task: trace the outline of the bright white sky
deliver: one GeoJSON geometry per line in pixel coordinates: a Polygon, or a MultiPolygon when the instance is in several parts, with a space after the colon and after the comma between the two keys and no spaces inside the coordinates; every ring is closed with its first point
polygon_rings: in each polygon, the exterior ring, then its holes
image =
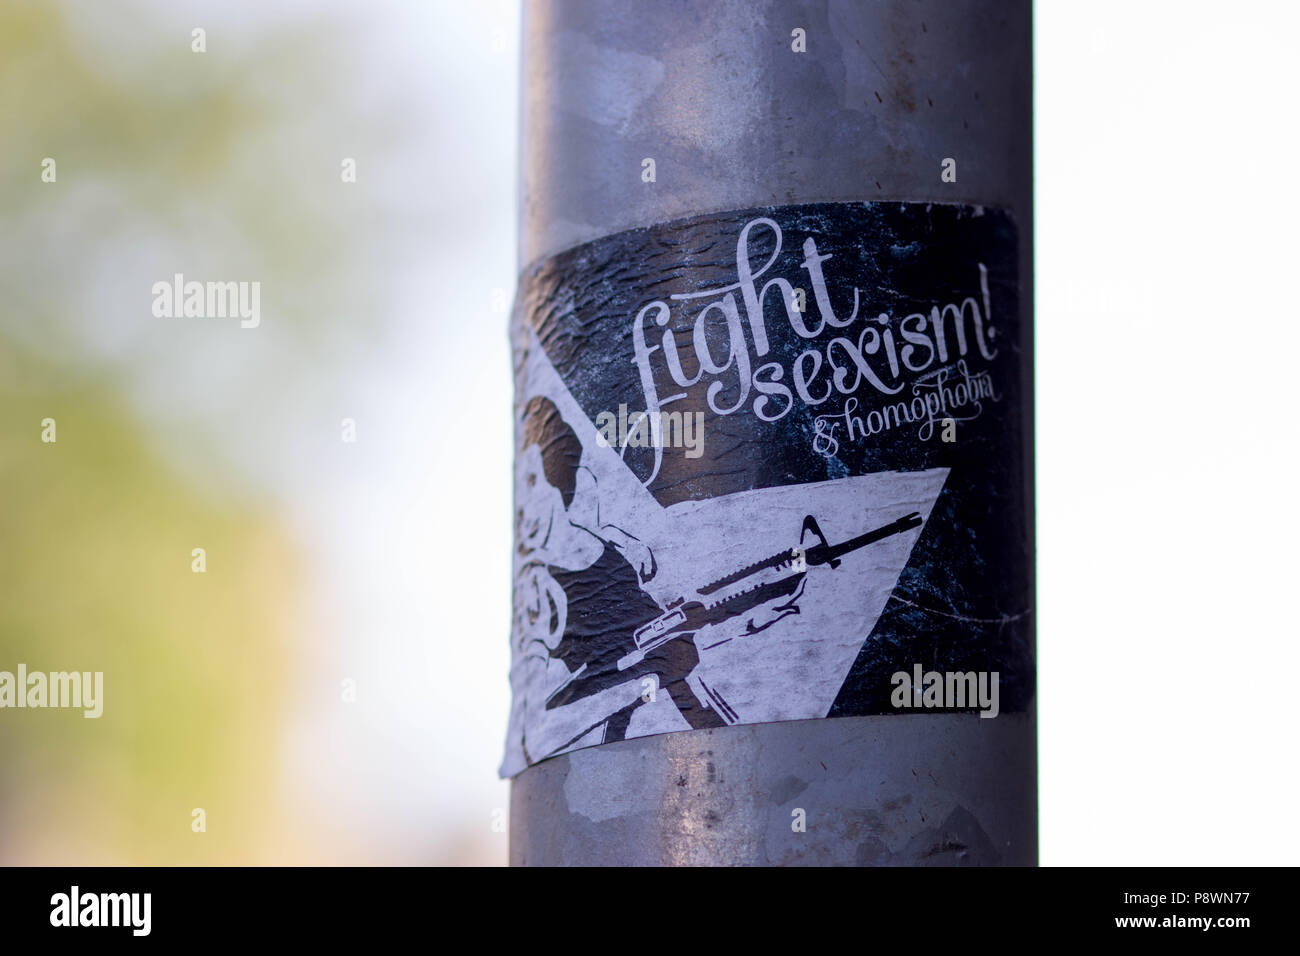
{"type": "Polygon", "coordinates": [[[1296,489],[1295,364],[1300,342],[1295,260],[1300,206],[1291,168],[1300,147],[1296,119],[1298,5],[1285,2],[1040,2],[1037,11],[1037,295],[1040,789],[1042,861],[1047,864],[1280,864],[1295,859],[1299,838],[1281,822],[1296,791],[1294,675],[1300,672],[1295,596],[1296,489]]]}
{"type": "Polygon", "coordinates": [[[403,263],[404,308],[383,345],[371,354],[352,392],[365,453],[337,483],[310,481],[311,495],[300,500],[304,530],[319,542],[319,607],[328,607],[337,650],[321,667],[356,678],[360,692],[356,708],[341,711],[333,697],[322,697],[318,712],[304,715],[288,772],[307,789],[303,799],[333,803],[340,823],[378,860],[505,862],[506,835],[491,827],[508,806],[508,785],[497,780],[509,705],[511,382],[504,306],[515,294],[518,14],[513,3],[435,3],[336,4],[342,10],[364,9],[356,39],[373,47],[375,97],[409,97],[415,134],[404,162],[420,164],[431,204],[442,212],[436,232],[403,263]]]}
{"type": "MultiPolygon", "coordinates": [[[[404,2],[400,0],[180,0],[134,0],[153,32],[173,32],[187,47],[192,27],[207,29],[210,57],[219,64],[227,46],[250,48],[273,32],[327,26],[326,39],[346,52],[348,110],[371,104],[376,119],[359,135],[341,109],[297,111],[305,130],[275,129],[266,163],[292,162],[278,153],[305,144],[302,162],[339,167],[335,152],[357,158],[358,178],[374,201],[373,228],[388,235],[359,242],[357,273],[382,282],[388,300],[354,319],[367,331],[356,353],[313,369],[310,356],[297,356],[298,335],[269,320],[248,339],[212,340],[200,361],[184,353],[140,370],[135,385],[141,414],[153,420],[184,403],[190,421],[201,420],[249,485],[280,500],[308,564],[298,687],[285,689],[294,716],[283,743],[282,774],[300,839],[326,860],[505,863],[507,834],[495,828],[508,806],[508,786],[497,779],[509,706],[511,371],[505,322],[515,280],[519,9],[511,0],[404,2]],[[250,390],[267,425],[234,427],[215,396],[233,391],[250,390]],[[357,422],[357,444],[340,445],[337,428],[344,416],[357,422]],[[340,682],[356,680],[357,703],[340,704],[340,682]],[[396,122],[402,127],[376,142],[374,132],[396,122]],[[195,384],[195,376],[212,376],[213,388],[195,384]]],[[[140,70],[130,51],[139,21],[116,8],[89,1],[75,18],[88,56],[111,76],[140,70]]],[[[130,336],[134,318],[86,329],[92,351],[122,353],[110,335],[130,336]]],[[[110,265],[120,274],[124,248],[110,265]]]]}

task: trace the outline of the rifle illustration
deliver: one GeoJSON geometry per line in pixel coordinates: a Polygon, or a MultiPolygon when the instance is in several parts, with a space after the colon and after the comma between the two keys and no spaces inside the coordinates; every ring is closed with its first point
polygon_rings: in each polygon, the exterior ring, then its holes
{"type": "Polygon", "coordinates": [[[921,514],[913,512],[885,525],[831,547],[812,515],[805,516],[802,534],[810,533],[821,542],[807,549],[795,548],[780,552],[725,576],[698,589],[698,600],[678,599],[667,606],[663,614],[634,631],[636,649],[617,662],[620,672],[639,663],[652,650],[678,638],[691,637],[705,626],[738,617],[771,600],[794,593],[809,567],[827,565],[833,569],[839,566],[841,557],[871,544],[922,525],[921,514]]]}

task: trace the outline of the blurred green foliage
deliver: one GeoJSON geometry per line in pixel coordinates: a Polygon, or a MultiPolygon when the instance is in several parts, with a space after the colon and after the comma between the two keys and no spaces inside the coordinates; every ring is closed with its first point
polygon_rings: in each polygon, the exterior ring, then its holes
{"type": "Polygon", "coordinates": [[[6,427],[0,434],[0,542],[0,669],[103,671],[105,711],[95,720],[76,710],[0,710],[0,806],[3,862],[233,862],[255,858],[275,823],[274,763],[278,722],[286,692],[285,599],[294,594],[293,557],[265,515],[194,492],[141,440],[137,427],[102,387],[57,385],[54,371],[30,363],[17,373],[12,365],[0,385],[6,427]],[[191,811],[198,806],[207,812],[207,832],[191,832],[191,811]],[[191,548],[206,548],[207,572],[191,570],[191,548]],[[40,422],[53,417],[58,441],[42,443],[40,422]]]}
{"type": "MultiPolygon", "coordinates": [[[[285,858],[279,783],[285,702],[294,695],[289,647],[298,634],[299,566],[270,494],[257,493],[213,448],[213,436],[255,418],[274,396],[305,391],[307,368],[322,377],[372,326],[345,321],[374,307],[375,297],[351,266],[366,229],[348,229],[366,196],[338,190],[338,146],[319,125],[322,114],[339,111],[337,61],[330,53],[331,24],[295,24],[292,33],[259,25],[237,39],[213,9],[207,55],[192,54],[188,29],[132,17],[148,7],[7,0],[0,7],[0,524],[0,669],[104,671],[104,714],[97,721],[70,710],[0,710],[0,862],[103,863],[254,862],[285,858]],[[280,338],[233,339],[239,377],[205,397],[184,376],[204,369],[207,331],[150,325],[147,277],[170,278],[170,259],[206,265],[209,278],[258,278],[274,289],[280,338]],[[162,371],[178,376],[185,409],[165,428],[141,409],[137,385],[162,371]],[[104,296],[104,272],[152,241],[155,254],[126,302],[104,296]],[[58,159],[58,185],[39,181],[44,156],[58,159]],[[207,573],[191,572],[191,549],[206,548],[207,573]],[[57,421],[57,443],[41,442],[41,421],[57,421]],[[207,832],[191,832],[191,810],[207,811],[207,832]],[[105,345],[89,321],[120,334],[105,345]],[[97,37],[89,13],[114,30],[97,37]]],[[[339,113],[331,120],[354,135],[370,121],[339,113]]]]}

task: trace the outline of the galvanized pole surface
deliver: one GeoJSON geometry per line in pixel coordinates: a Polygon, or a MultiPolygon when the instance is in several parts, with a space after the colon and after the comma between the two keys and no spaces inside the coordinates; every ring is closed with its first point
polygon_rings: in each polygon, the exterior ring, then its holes
{"type": "MultiPolygon", "coordinates": [[[[986,204],[1009,209],[1018,224],[1023,395],[1032,396],[1032,302],[1031,14],[1029,0],[822,0],[709,0],[647,3],[624,0],[530,0],[524,6],[520,263],[525,266],[575,245],[624,230],[705,213],[768,205],[834,201],[892,201],[986,204]],[[657,157],[656,187],[636,188],[635,172],[645,156],[657,157]],[[956,159],[956,182],[940,178],[943,159],[956,159]],[[805,30],[807,53],[792,52],[790,36],[805,30]]],[[[511,805],[511,864],[1035,864],[1037,856],[1036,725],[1033,707],[986,721],[971,713],[846,717],[731,726],[631,739],[544,760],[514,778],[511,805]],[[791,805],[807,811],[806,832],[791,830],[791,805]]],[[[1023,442],[1032,462],[1032,414],[1026,409],[1023,442]]],[[[1024,500],[1033,503],[1031,469],[1024,500]]]]}

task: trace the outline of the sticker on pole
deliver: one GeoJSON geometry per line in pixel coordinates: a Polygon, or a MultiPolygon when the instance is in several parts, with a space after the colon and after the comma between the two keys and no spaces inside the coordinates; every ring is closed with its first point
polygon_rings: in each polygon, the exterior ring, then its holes
{"type": "Polygon", "coordinates": [[[558,753],[630,738],[737,724],[856,715],[961,712],[985,718],[1027,709],[1034,694],[1027,353],[1021,351],[1017,232],[1008,213],[988,207],[915,203],[834,203],[760,208],[704,216],[613,235],[546,259],[524,273],[512,323],[515,370],[515,535],[510,676],[513,696],[502,775],[509,776],[558,753]]]}

